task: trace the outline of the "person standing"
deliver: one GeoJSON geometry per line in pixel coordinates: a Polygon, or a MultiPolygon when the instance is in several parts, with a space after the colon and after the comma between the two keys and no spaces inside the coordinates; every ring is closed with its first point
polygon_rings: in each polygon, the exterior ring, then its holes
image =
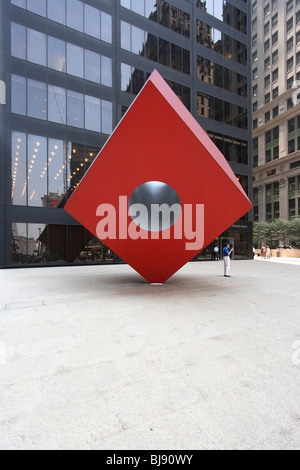
{"type": "Polygon", "coordinates": [[[214,248],[214,259],[215,261],[219,261],[219,248],[217,244],[214,248]]]}
{"type": "Polygon", "coordinates": [[[230,244],[227,244],[223,249],[224,268],[224,277],[232,277],[229,275],[230,269],[230,256],[233,251],[233,249],[230,250],[230,244]]]}

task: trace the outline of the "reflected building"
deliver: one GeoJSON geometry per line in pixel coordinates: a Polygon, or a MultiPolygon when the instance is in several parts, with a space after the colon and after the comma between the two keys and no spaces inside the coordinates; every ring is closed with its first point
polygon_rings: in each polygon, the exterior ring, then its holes
{"type": "MultiPolygon", "coordinates": [[[[251,120],[250,99],[247,84],[250,83],[248,60],[250,20],[250,2],[217,0],[204,1],[196,0],[135,0],[2,0],[0,7],[1,30],[0,81],[5,79],[7,86],[6,106],[0,104],[0,124],[4,150],[0,155],[3,171],[0,176],[3,190],[0,194],[0,266],[23,266],[30,264],[119,263],[120,259],[63,210],[65,204],[100,151],[111,133],[156,67],[178,97],[198,121],[224,155],[251,198],[251,131],[248,124],[251,120]]],[[[251,216],[247,215],[220,238],[235,241],[237,258],[251,257],[251,216]]],[[[99,184],[102,178],[114,180],[116,169],[111,174],[100,175],[99,184]]],[[[210,248],[198,258],[208,256],[210,248]]]]}

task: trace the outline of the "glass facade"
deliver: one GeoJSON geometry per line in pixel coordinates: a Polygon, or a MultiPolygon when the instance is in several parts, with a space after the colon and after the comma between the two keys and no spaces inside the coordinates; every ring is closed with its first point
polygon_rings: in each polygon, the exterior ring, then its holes
{"type": "MultiPolygon", "coordinates": [[[[174,92],[205,130],[228,161],[245,190],[251,198],[251,167],[252,153],[251,128],[250,59],[250,2],[217,0],[210,1],[190,0],[129,0],[3,0],[5,15],[2,28],[0,78],[7,83],[7,104],[0,107],[0,125],[6,151],[1,153],[0,231],[0,267],[13,266],[94,263],[114,263],[122,261],[103,244],[70,217],[63,209],[66,202],[73,192],[118,123],[155,68],[159,71],[174,92]]],[[[234,239],[236,258],[252,257],[251,217],[250,213],[226,231],[219,240],[234,239]]],[[[270,145],[272,158],[276,158],[276,135],[272,135],[270,145]]],[[[195,258],[204,259],[210,256],[209,248],[195,258]]],[[[290,134],[298,146],[297,136],[291,125],[290,134]]],[[[277,214],[276,199],[272,200],[272,213],[277,214]]],[[[102,177],[114,179],[114,173],[102,177]]],[[[294,209],[298,210],[298,194],[294,209]]],[[[294,210],[291,203],[290,214],[294,210]]]]}

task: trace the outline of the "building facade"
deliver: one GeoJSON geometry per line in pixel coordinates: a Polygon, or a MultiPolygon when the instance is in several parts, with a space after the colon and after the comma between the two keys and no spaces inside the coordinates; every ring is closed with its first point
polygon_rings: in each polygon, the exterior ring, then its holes
{"type": "MultiPolygon", "coordinates": [[[[198,0],[63,0],[3,0],[0,5],[0,78],[6,86],[6,104],[0,104],[1,147],[0,156],[1,173],[0,212],[0,267],[36,265],[121,262],[118,257],[82,227],[63,210],[64,205],[151,73],[156,68],[224,154],[250,198],[252,197],[252,160],[250,70],[250,29],[251,25],[250,4],[243,0],[212,0],[207,2],[198,0]]],[[[229,229],[220,238],[235,245],[236,258],[249,258],[252,253],[252,215],[248,214],[229,229]]],[[[211,256],[209,247],[196,259],[211,256]]],[[[102,177],[114,179],[114,173],[102,177]]]]}
{"type": "Polygon", "coordinates": [[[253,177],[254,221],[273,221],[280,218],[287,220],[296,217],[300,217],[300,108],[299,104],[300,68],[300,0],[270,0],[262,2],[256,0],[252,2],[252,39],[253,109],[253,177]]]}

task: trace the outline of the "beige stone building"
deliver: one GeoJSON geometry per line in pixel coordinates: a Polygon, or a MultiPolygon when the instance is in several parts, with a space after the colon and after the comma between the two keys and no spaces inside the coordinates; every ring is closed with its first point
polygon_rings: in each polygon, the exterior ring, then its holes
{"type": "Polygon", "coordinates": [[[253,175],[254,221],[271,221],[279,218],[288,219],[300,216],[300,103],[297,94],[297,89],[300,94],[300,0],[271,0],[263,1],[253,0],[252,5],[252,65],[253,81],[252,85],[253,101],[253,175]]]}

